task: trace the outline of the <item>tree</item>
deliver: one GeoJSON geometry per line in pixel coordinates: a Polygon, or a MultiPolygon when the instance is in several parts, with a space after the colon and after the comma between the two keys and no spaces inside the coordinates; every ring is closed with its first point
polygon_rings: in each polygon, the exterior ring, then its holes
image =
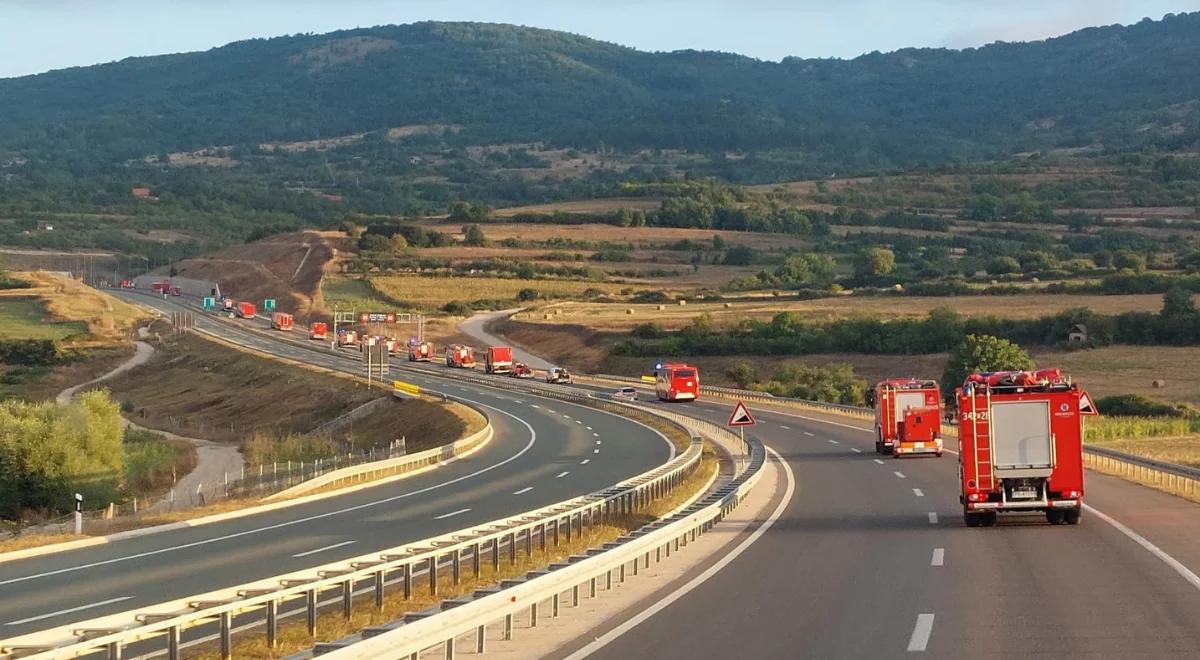
{"type": "Polygon", "coordinates": [[[1177,258],[1178,265],[1189,272],[1200,272],[1200,250],[1196,250],[1179,256],[1177,258]]]}
{"type": "Polygon", "coordinates": [[[1019,273],[1021,272],[1021,265],[1016,259],[1006,256],[995,257],[988,261],[986,268],[987,273],[991,275],[1001,275],[1019,273]]]}
{"type": "Polygon", "coordinates": [[[347,236],[350,237],[354,237],[359,229],[353,221],[345,220],[339,224],[339,230],[347,236]]]}
{"type": "Polygon", "coordinates": [[[1145,257],[1141,255],[1127,251],[1123,251],[1114,256],[1113,265],[1119,269],[1126,269],[1141,273],[1147,269],[1147,261],[1145,257]]]}
{"type": "Polygon", "coordinates": [[[375,234],[366,234],[358,240],[358,246],[360,251],[369,252],[387,252],[391,250],[392,242],[387,238],[381,235],[375,234]]]}
{"type": "Polygon", "coordinates": [[[479,225],[473,224],[463,226],[464,239],[463,243],[467,246],[480,247],[487,245],[487,240],[485,235],[479,225]]]}
{"type": "Polygon", "coordinates": [[[715,251],[721,251],[726,249],[726,241],[718,234],[714,234],[712,241],[712,249],[715,251]]]}
{"type": "Polygon", "coordinates": [[[748,361],[740,361],[726,371],[726,375],[741,388],[745,389],[758,380],[758,373],[748,361]]]}
{"type": "Polygon", "coordinates": [[[1163,317],[1182,317],[1196,315],[1196,309],[1192,293],[1185,288],[1176,286],[1169,289],[1164,293],[1163,300],[1163,307],[1161,313],[1163,317]]]}
{"type": "Polygon", "coordinates": [[[518,301],[523,302],[531,301],[540,297],[540,294],[538,290],[531,288],[524,288],[519,290],[516,297],[518,301]]]}
{"type": "Polygon", "coordinates": [[[1019,263],[1024,272],[1042,272],[1054,269],[1058,267],[1057,259],[1050,253],[1043,251],[1032,251],[1022,254],[1019,258],[1019,263]]]}
{"type": "Polygon", "coordinates": [[[858,254],[854,264],[856,276],[861,279],[868,280],[877,278],[891,273],[895,267],[895,255],[891,250],[883,248],[868,248],[858,254]]]}
{"type": "MultiPolygon", "coordinates": [[[[746,266],[751,265],[757,260],[757,254],[751,247],[743,245],[736,245],[729,248],[722,259],[722,264],[730,266],[746,266]]],[[[714,240],[719,239],[718,235],[714,240]]]]}
{"type": "Polygon", "coordinates": [[[1105,268],[1110,267],[1113,263],[1114,256],[1109,250],[1101,250],[1093,253],[1093,261],[1098,267],[1105,268]]]}
{"type": "Polygon", "coordinates": [[[408,241],[403,234],[397,233],[390,240],[390,246],[392,250],[398,251],[403,250],[409,247],[408,241]]]}
{"type": "Polygon", "coordinates": [[[955,389],[961,386],[969,374],[980,372],[1019,370],[1030,370],[1035,368],[1035,364],[1028,354],[1018,345],[1010,341],[989,335],[977,335],[971,334],[951,351],[942,375],[941,384],[944,396],[949,400],[953,399],[955,389]]]}

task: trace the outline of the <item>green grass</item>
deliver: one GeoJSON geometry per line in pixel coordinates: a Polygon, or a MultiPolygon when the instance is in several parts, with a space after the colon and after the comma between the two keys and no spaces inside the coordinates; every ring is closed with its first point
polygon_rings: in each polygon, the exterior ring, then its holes
{"type": "Polygon", "coordinates": [[[343,277],[325,277],[322,284],[322,291],[326,309],[333,311],[337,310],[346,311],[390,310],[395,306],[377,295],[365,281],[343,277]]]}
{"type": "Polygon", "coordinates": [[[1085,442],[1101,444],[1117,440],[1130,439],[1185,436],[1192,433],[1200,432],[1200,420],[1186,418],[1104,416],[1086,421],[1085,442]]]}
{"type": "Polygon", "coordinates": [[[175,478],[184,476],[194,468],[196,462],[195,449],[180,443],[167,441],[162,435],[147,431],[127,430],[124,439],[124,465],[126,488],[129,495],[135,497],[146,497],[164,492],[171,487],[175,478]]]}
{"type": "Polygon", "coordinates": [[[40,303],[31,299],[0,300],[0,340],[11,339],[39,339],[60,340],[66,337],[87,332],[86,324],[76,322],[52,323],[45,320],[45,311],[40,303]]]}

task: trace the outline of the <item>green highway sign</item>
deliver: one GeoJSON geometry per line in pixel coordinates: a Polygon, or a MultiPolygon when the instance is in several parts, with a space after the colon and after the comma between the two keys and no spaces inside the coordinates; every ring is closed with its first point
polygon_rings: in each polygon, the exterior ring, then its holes
{"type": "Polygon", "coordinates": [[[214,297],[204,297],[203,302],[203,309],[207,311],[215,310],[216,306],[216,302],[214,297]]]}
{"type": "Polygon", "coordinates": [[[275,299],[268,298],[264,300],[263,308],[267,312],[273,312],[276,307],[276,303],[275,299]]]}

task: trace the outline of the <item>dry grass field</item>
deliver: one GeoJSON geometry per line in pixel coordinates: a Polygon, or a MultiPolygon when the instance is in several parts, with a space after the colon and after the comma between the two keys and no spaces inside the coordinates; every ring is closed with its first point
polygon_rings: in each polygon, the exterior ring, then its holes
{"type": "Polygon", "coordinates": [[[858,297],[844,296],[812,300],[782,300],[771,298],[707,303],[665,304],[661,310],[657,304],[617,304],[568,302],[518,315],[518,320],[573,324],[585,323],[598,330],[625,331],[640,323],[652,322],[669,329],[683,327],[702,314],[709,314],[717,326],[732,325],[746,318],[768,319],[780,312],[797,312],[812,320],[828,320],[857,316],[878,316],[884,318],[922,317],[936,307],[950,307],[965,316],[995,315],[1010,318],[1033,318],[1054,314],[1070,307],[1088,307],[1100,313],[1113,314],[1131,311],[1159,311],[1163,298],[1157,294],[1114,296],[1092,295],[1029,294],[1016,296],[903,297],[899,296],[858,297]]]}
{"type": "Polygon", "coordinates": [[[456,301],[470,302],[477,300],[514,300],[522,289],[535,289],[543,296],[550,299],[582,296],[586,290],[594,290],[606,294],[618,294],[623,291],[636,291],[648,287],[621,283],[566,280],[527,280],[480,276],[444,277],[413,275],[391,275],[371,278],[373,285],[386,296],[427,309],[439,307],[447,302],[456,301]]]}
{"type": "MultiPolygon", "coordinates": [[[[558,225],[546,224],[487,223],[481,226],[487,238],[494,241],[512,238],[524,240],[543,241],[558,238],[581,241],[604,241],[645,246],[665,246],[685,239],[695,242],[711,243],[713,236],[718,235],[731,245],[747,245],[761,251],[782,251],[790,248],[801,249],[807,246],[808,242],[799,236],[742,232],[706,229],[692,229],[661,227],[617,227],[606,224],[558,225]]],[[[455,237],[461,239],[460,227],[446,225],[438,230],[453,229],[455,237]]]]}
{"type": "Polygon", "coordinates": [[[0,338],[40,338],[59,339],[72,336],[71,345],[88,347],[117,345],[126,341],[135,325],[148,316],[138,308],[79,282],[51,272],[34,271],[14,273],[14,277],[32,282],[33,288],[0,291],[0,338]]]}

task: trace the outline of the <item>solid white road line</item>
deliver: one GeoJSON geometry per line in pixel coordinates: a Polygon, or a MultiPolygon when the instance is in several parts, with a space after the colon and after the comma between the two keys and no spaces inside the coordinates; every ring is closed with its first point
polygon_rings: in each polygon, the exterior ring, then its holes
{"type": "Polygon", "coordinates": [[[581,660],[591,655],[669,606],[698,587],[742,554],[777,522],[792,499],[795,489],[795,477],[790,467],[774,449],[767,447],[769,453],[783,470],[786,477],[786,488],[781,501],[764,522],[740,544],[705,571],[663,598],[645,610],[635,615],[620,625],[600,636],[573,654],[567,656],[565,660],[581,660]]]}
{"type": "Polygon", "coordinates": [[[934,548],[933,551],[931,561],[931,566],[940,567],[944,565],[944,560],[945,552],[944,548],[934,548]]]}
{"type": "Polygon", "coordinates": [[[14,626],[51,618],[62,615],[77,612],[131,599],[133,597],[119,597],[98,602],[63,610],[19,620],[9,622],[5,625],[14,626]]]}
{"type": "Polygon", "coordinates": [[[851,448],[851,450],[855,453],[862,453],[862,450],[857,448],[851,448]]]}
{"type": "Polygon", "coordinates": [[[531,486],[529,486],[514,492],[513,491],[513,495],[519,495],[523,494],[532,490],[534,488],[531,486]]]}
{"type": "Polygon", "coordinates": [[[585,465],[589,463],[590,461],[590,459],[582,459],[584,460],[580,461],[580,465],[585,465]]]}
{"type": "Polygon", "coordinates": [[[898,471],[894,471],[894,475],[901,479],[905,479],[906,477],[902,472],[898,471]]]}
{"type": "Polygon", "coordinates": [[[455,511],[438,516],[435,516],[434,520],[439,520],[446,519],[452,517],[471,511],[471,508],[466,508],[455,511]]]}
{"type": "Polygon", "coordinates": [[[342,547],[355,543],[355,541],[351,540],[327,546],[292,555],[295,558],[299,558],[342,547]]]}
{"type": "Polygon", "coordinates": [[[938,516],[936,512],[928,512],[928,519],[930,524],[938,524],[938,516]]]}
{"type": "Polygon", "coordinates": [[[874,459],[874,462],[880,465],[884,465],[885,464],[884,461],[883,461],[879,459],[874,459]]]}
{"type": "Polygon", "coordinates": [[[1113,518],[1089,505],[1084,504],[1083,508],[1106,522],[1165,563],[1194,587],[1200,591],[1200,577],[1186,566],[1139,534],[1113,518]]]}
{"type": "Polygon", "coordinates": [[[461,400],[481,406],[510,417],[526,427],[530,434],[529,442],[513,455],[498,462],[465,475],[423,488],[367,503],[271,525],[159,549],[45,572],[6,580],[0,580],[0,586],[127,561],[214,543],[306,523],[401,500],[410,497],[443,488],[486,473],[514,461],[528,451],[536,443],[537,437],[536,431],[524,420],[513,414],[474,400],[463,398],[461,400]]]}
{"type": "Polygon", "coordinates": [[[920,652],[925,651],[932,631],[935,615],[931,613],[923,613],[918,615],[912,635],[907,648],[908,652],[920,652]]]}
{"type": "Polygon", "coordinates": [[[569,471],[564,471],[560,473],[554,478],[561,478],[569,474],[569,471]]]}
{"type": "Polygon", "coordinates": [[[922,490],[918,488],[912,488],[913,492],[916,497],[924,497],[924,494],[922,490]]]}

